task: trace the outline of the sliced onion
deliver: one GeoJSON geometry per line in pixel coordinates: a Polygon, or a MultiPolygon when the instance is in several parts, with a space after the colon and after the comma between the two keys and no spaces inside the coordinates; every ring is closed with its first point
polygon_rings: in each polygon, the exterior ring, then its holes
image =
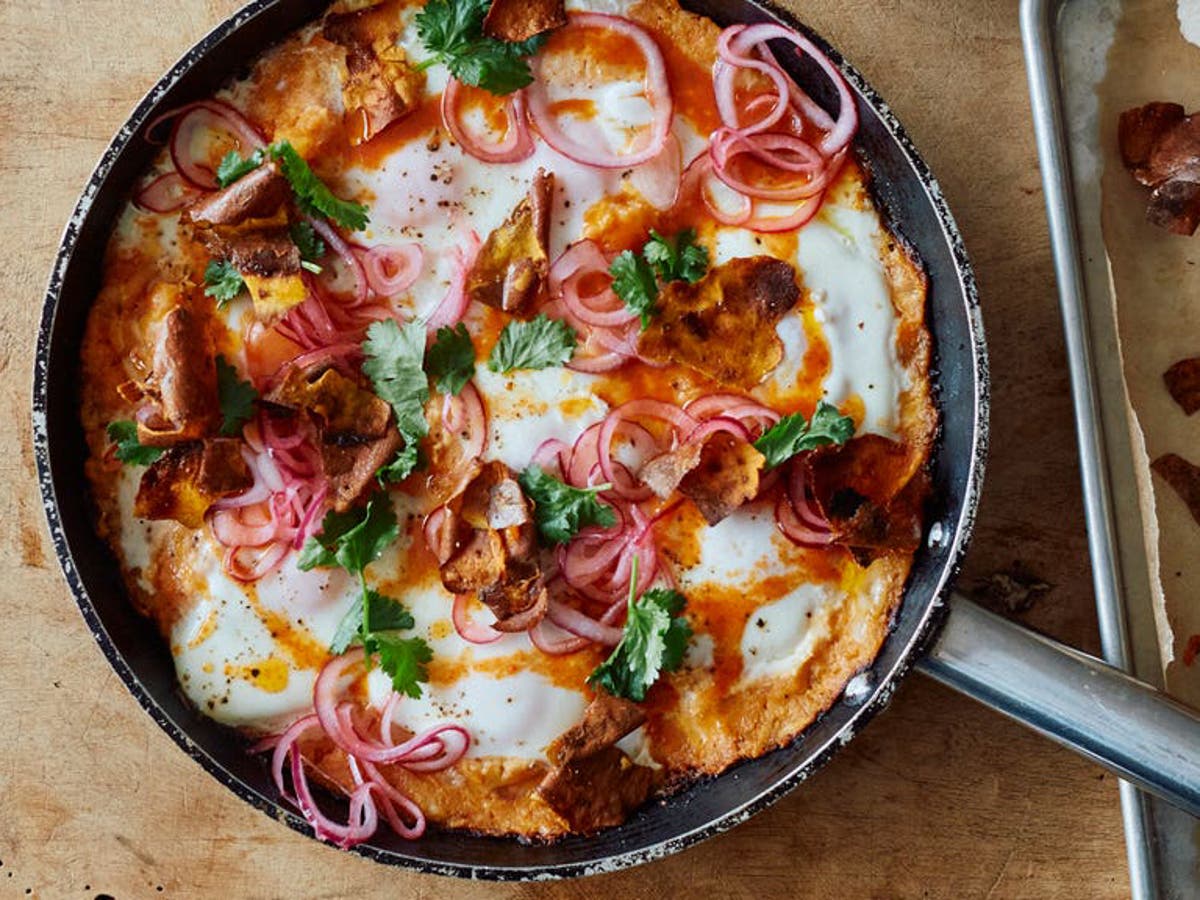
{"type": "Polygon", "coordinates": [[[472,229],[465,238],[466,248],[457,246],[452,251],[455,256],[455,271],[446,294],[432,313],[426,323],[427,330],[431,333],[442,327],[454,326],[461,320],[467,309],[470,299],[466,292],[466,284],[467,278],[482,244],[477,234],[472,229]]]}
{"type": "Polygon", "coordinates": [[[547,617],[558,627],[575,635],[606,646],[615,646],[620,642],[623,633],[622,629],[600,623],[572,607],[552,599],[547,606],[547,617]]]}
{"type": "Polygon", "coordinates": [[[176,170],[159,176],[138,191],[133,201],[140,207],[154,213],[168,213],[177,211],[193,199],[199,196],[202,192],[189,183],[176,170]]]}
{"type": "Polygon", "coordinates": [[[378,245],[356,254],[361,262],[367,284],[374,293],[381,297],[394,297],[410,287],[422,273],[423,249],[415,242],[395,246],[378,245]]]}
{"type": "Polygon", "coordinates": [[[327,221],[319,217],[307,217],[307,221],[344,264],[355,280],[355,299],[357,303],[365,303],[368,299],[369,284],[366,272],[362,263],[350,246],[327,221]]]}
{"type": "Polygon", "coordinates": [[[558,152],[577,162],[600,168],[623,168],[639,165],[655,158],[662,152],[670,130],[674,112],[666,66],[660,49],[652,36],[630,20],[616,16],[597,13],[570,13],[565,28],[605,28],[623,35],[636,43],[646,62],[646,96],[653,110],[654,117],[641,148],[627,153],[618,153],[586,144],[563,131],[554,112],[541,73],[541,56],[530,59],[535,81],[526,90],[530,114],[539,133],[558,152]]]}
{"type": "Polygon", "coordinates": [[[452,622],[458,635],[466,641],[473,644],[489,644],[499,640],[504,637],[504,633],[497,630],[485,623],[477,621],[471,615],[470,607],[473,597],[468,594],[457,594],[455,598],[452,610],[452,622]]]}
{"type": "Polygon", "coordinates": [[[577,242],[566,249],[551,266],[548,280],[551,295],[558,297],[571,318],[586,325],[606,328],[627,325],[637,317],[611,289],[610,262],[598,245],[589,238],[577,242]],[[583,296],[580,288],[587,277],[604,281],[604,290],[583,296]]]}
{"type": "Polygon", "coordinates": [[[526,106],[523,91],[514,92],[506,97],[504,106],[508,124],[507,130],[503,140],[490,146],[483,144],[469,132],[461,119],[461,102],[462,84],[452,76],[444,88],[441,100],[441,113],[444,124],[458,144],[470,155],[485,162],[494,163],[508,163],[517,162],[530,156],[534,151],[534,143],[529,130],[526,106]]]}
{"type": "Polygon", "coordinates": [[[543,619],[528,632],[531,642],[542,652],[548,655],[555,656],[567,655],[579,652],[593,643],[589,640],[572,634],[560,628],[547,619],[543,619]]]}
{"type": "Polygon", "coordinates": [[[715,434],[723,432],[732,435],[740,440],[747,442],[751,441],[751,435],[745,426],[737,419],[720,416],[715,416],[698,425],[685,439],[684,443],[702,443],[715,434]]]}
{"type": "Polygon", "coordinates": [[[169,143],[169,151],[176,169],[185,180],[197,188],[211,190],[218,187],[214,171],[208,161],[196,160],[193,144],[202,129],[225,131],[237,142],[239,151],[245,156],[267,144],[262,135],[237,109],[222,101],[209,99],[195,102],[178,110],[164,114],[149,125],[148,132],[168,116],[174,117],[169,143]]]}
{"type": "Polygon", "coordinates": [[[486,449],[489,437],[487,412],[483,399],[473,381],[468,381],[456,399],[461,409],[460,426],[452,429],[447,426],[447,430],[457,435],[461,441],[461,449],[463,458],[468,460],[480,457],[486,449]]]}
{"type": "Polygon", "coordinates": [[[661,152],[651,160],[633,169],[630,175],[630,183],[649,204],[660,210],[670,209],[675,203],[679,195],[682,170],[682,153],[678,140],[673,133],[668,135],[661,152]]]}

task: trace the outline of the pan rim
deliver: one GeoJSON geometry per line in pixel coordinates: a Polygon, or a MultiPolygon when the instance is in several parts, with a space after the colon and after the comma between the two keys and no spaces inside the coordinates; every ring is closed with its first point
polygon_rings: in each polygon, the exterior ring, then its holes
{"type": "MultiPolygon", "coordinates": [[[[498,866],[431,860],[364,843],[352,851],[375,861],[427,873],[499,881],[549,880],[616,871],[672,855],[738,825],[781,798],[820,768],[889,702],[894,691],[937,632],[946,612],[946,600],[970,540],[981,490],[988,443],[989,374],[978,290],[963,239],[938,183],[894,113],[854,67],[820,37],[771,0],[741,0],[746,6],[809,36],[834,62],[860,99],[876,114],[920,183],[954,261],[959,299],[964,302],[974,385],[973,430],[963,498],[956,522],[942,524],[950,532],[945,561],[919,619],[891,669],[881,673],[870,694],[840,728],[802,762],[750,799],[699,826],[643,847],[607,854],[592,860],[550,864],[498,866]]],[[[110,636],[80,574],[62,519],[51,460],[48,424],[48,363],[64,278],[95,197],[107,181],[116,160],[142,129],[165,95],[223,40],[284,0],[253,0],[202,37],[160,78],[134,108],[108,146],[87,181],[61,237],[46,292],[39,327],[34,368],[32,408],[33,450],[50,537],[69,588],[94,639],[130,693],[163,731],[214,778],[252,806],[309,838],[313,834],[303,817],[239,778],[190,737],[185,727],[172,718],[141,681],[110,636]]],[[[900,605],[912,602],[907,586],[900,605]]],[[[787,752],[791,743],[774,752],[787,752]]],[[[736,766],[717,778],[736,772],[736,766]]]]}

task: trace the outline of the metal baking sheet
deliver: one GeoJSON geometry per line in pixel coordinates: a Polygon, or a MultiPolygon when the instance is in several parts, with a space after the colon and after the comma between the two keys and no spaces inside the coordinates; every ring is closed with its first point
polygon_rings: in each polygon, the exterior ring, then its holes
{"type": "MultiPolygon", "coordinates": [[[[1120,360],[1115,301],[1101,226],[1099,98],[1097,94],[1122,11],[1122,0],[1022,0],[1021,12],[1032,104],[1071,371],[1095,589],[1104,652],[1109,661],[1154,684],[1162,685],[1162,659],[1154,611],[1153,578],[1146,550],[1146,523],[1137,493],[1134,448],[1125,384],[1120,364],[1098,365],[1096,361],[1120,360]]],[[[1133,895],[1136,900],[1174,900],[1198,896],[1197,820],[1122,783],[1121,795],[1133,895]]],[[[1174,4],[1164,1],[1164,14],[1174,16],[1174,4]]]]}

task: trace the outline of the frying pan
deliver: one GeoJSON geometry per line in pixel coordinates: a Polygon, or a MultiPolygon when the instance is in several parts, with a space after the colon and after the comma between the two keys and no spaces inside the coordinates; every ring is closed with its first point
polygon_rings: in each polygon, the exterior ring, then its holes
{"type": "MultiPolygon", "coordinates": [[[[551,845],[523,846],[509,840],[433,830],[414,843],[384,833],[355,851],[379,861],[436,873],[507,880],[575,876],[630,866],[672,853],[741,822],[806,779],[886,705],[900,679],[915,667],[1044,733],[1194,814],[1200,814],[1200,719],[1153,689],[1090,657],[1009,623],[952,594],[951,586],[965,551],[978,502],[987,441],[987,363],[976,286],[961,238],[934,178],[887,106],[852,67],[785,12],[754,0],[684,0],[684,6],[723,25],[776,20],[810,35],[841,67],[855,94],[861,121],[857,144],[873,176],[875,197],[890,224],[921,259],[929,278],[928,322],[934,338],[934,380],[942,424],[932,459],[933,489],[924,537],[891,630],[877,658],[826,713],[790,744],[639,810],[623,825],[590,837],[572,837],[551,845]]],[[[151,623],[137,615],[126,597],[115,558],[94,531],[83,464],[87,451],[78,415],[79,351],[111,224],[130,189],[156,150],[141,137],[156,113],[210,94],[244,62],[324,10],[324,0],[255,0],[200,41],[155,85],[111,143],[89,181],[66,228],[45,299],[36,355],[33,418],[36,459],[52,542],[83,616],[110,663],[146,711],[195,760],[249,803],[305,834],[309,828],[293,809],[280,803],[266,767],[231,732],[200,715],[180,698],[170,654],[151,623]]],[[[792,75],[826,105],[837,105],[814,66],[783,55],[792,75]]]]}

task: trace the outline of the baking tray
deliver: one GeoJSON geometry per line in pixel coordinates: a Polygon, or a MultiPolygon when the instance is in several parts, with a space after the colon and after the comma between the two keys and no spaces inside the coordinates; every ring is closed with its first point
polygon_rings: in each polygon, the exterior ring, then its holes
{"type": "MultiPolygon", "coordinates": [[[[1102,648],[1107,661],[1152,684],[1162,686],[1161,660],[1152,609],[1151,576],[1143,538],[1145,523],[1134,492],[1112,490],[1134,479],[1134,460],[1124,381],[1119,366],[1096,367],[1095,358],[1119,359],[1115,305],[1100,221],[1100,171],[1097,83],[1103,72],[1121,9],[1121,0],[1021,0],[1021,21],[1033,115],[1063,320],[1077,431],[1085,509],[1102,648]]],[[[1198,896],[1195,819],[1121,781],[1120,793],[1133,900],[1181,900],[1198,896]]]]}

